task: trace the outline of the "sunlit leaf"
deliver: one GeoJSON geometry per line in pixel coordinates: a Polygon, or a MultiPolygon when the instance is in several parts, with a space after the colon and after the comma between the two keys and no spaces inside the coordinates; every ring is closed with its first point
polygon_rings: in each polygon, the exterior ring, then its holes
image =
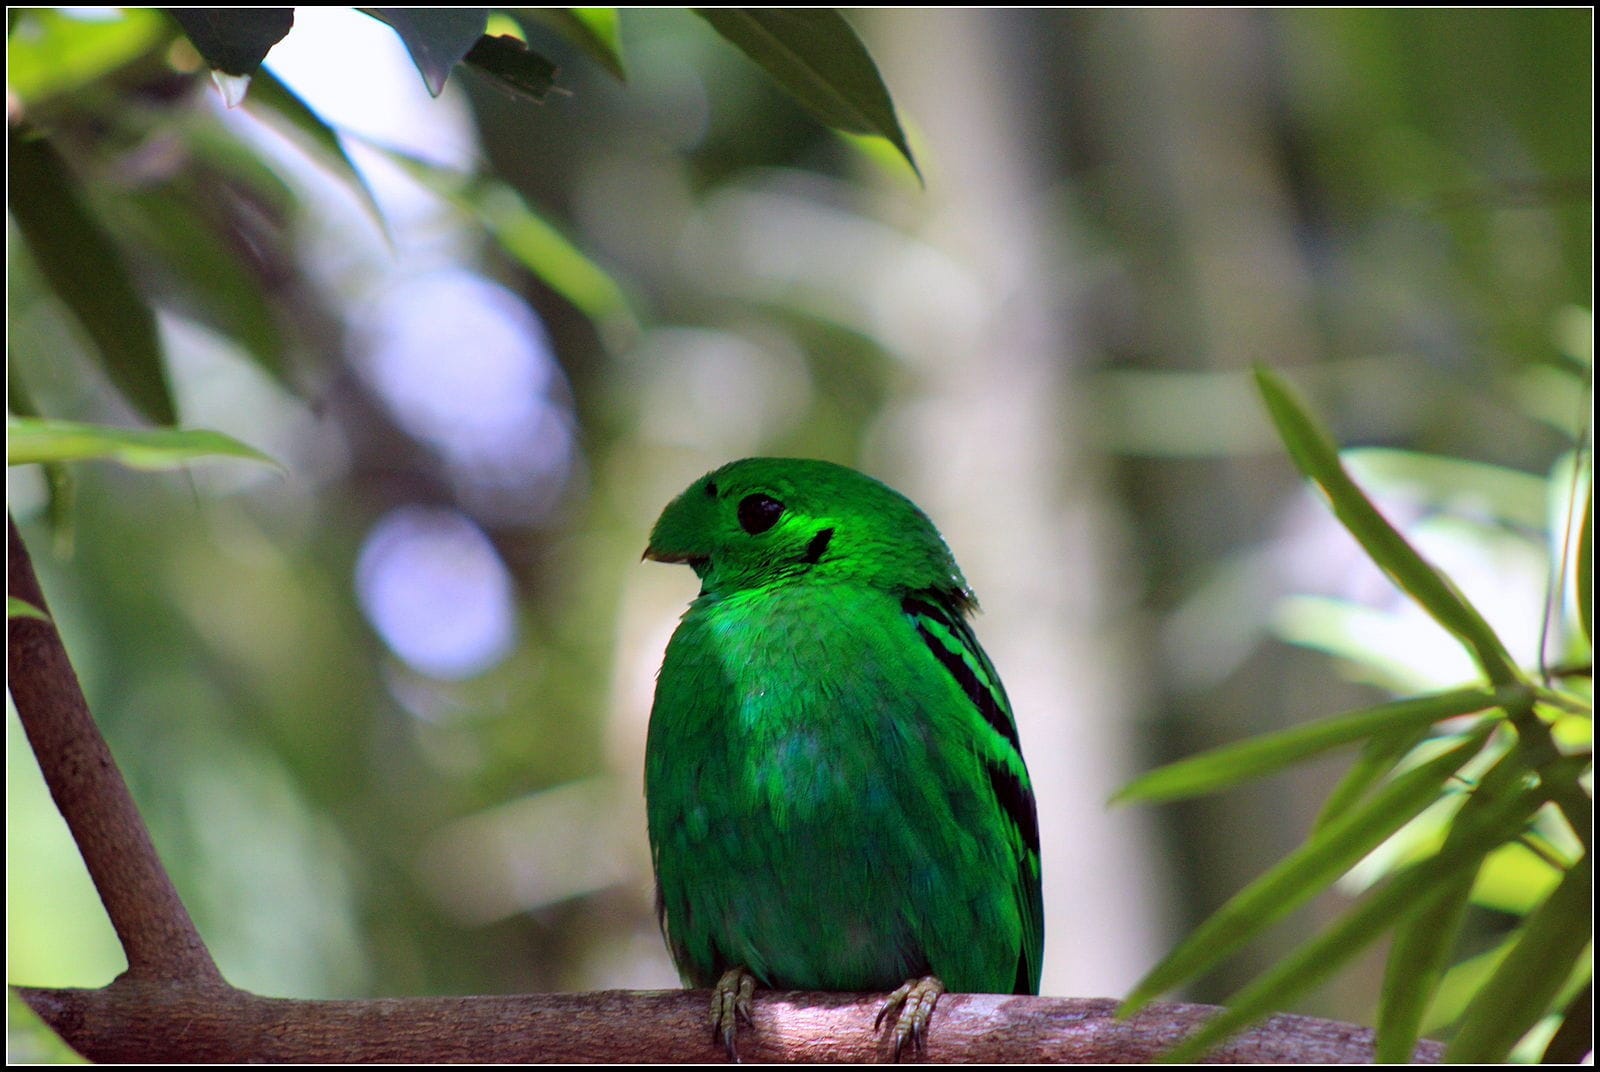
{"type": "Polygon", "coordinates": [[[8,134],[10,154],[9,208],[39,272],[94,343],[107,374],[128,401],[153,422],[171,425],[177,418],[164,364],[154,315],[130,277],[120,251],[81,201],[74,176],[47,140],[24,128],[10,127],[8,134]]]}
{"type": "Polygon", "coordinates": [[[1522,843],[1511,843],[1498,849],[1487,858],[1473,887],[1471,899],[1474,904],[1512,915],[1524,915],[1545,898],[1559,881],[1561,873],[1553,864],[1522,843]]]}
{"type": "Polygon", "coordinates": [[[626,81],[621,45],[619,11],[615,8],[540,8],[521,9],[519,15],[536,19],[554,29],[620,81],[626,81]]]}
{"type": "Polygon", "coordinates": [[[1563,1009],[1562,1022],[1539,1060],[1546,1064],[1579,1064],[1593,1050],[1593,996],[1591,963],[1589,977],[1577,989],[1563,1009]]]}
{"type": "Polygon", "coordinates": [[[208,66],[230,75],[253,75],[271,48],[292,30],[293,8],[231,8],[227,9],[173,8],[167,10],[180,25],[208,66]]]}
{"type": "Polygon", "coordinates": [[[24,31],[7,34],[6,89],[30,105],[92,83],[145,55],[173,33],[156,9],[122,8],[117,18],[89,20],[51,8],[30,8],[19,15],[27,21],[24,31]]]}
{"type": "Polygon", "coordinates": [[[897,117],[892,100],[867,49],[845,19],[833,9],[698,9],[693,9],[718,32],[766,70],[771,77],[822,122],[843,131],[880,136],[891,142],[916,171],[917,166],[897,117]]]}
{"type": "Polygon", "coordinates": [[[1446,1060],[1470,1064],[1505,1062],[1514,1044],[1547,1013],[1585,946],[1579,930],[1586,930],[1591,920],[1592,873],[1587,859],[1570,869],[1542,905],[1527,918],[1518,938],[1493,975],[1477,993],[1464,1012],[1457,1035],[1447,1048],[1446,1060]]]}
{"type": "Polygon", "coordinates": [[[463,60],[482,36],[489,17],[489,9],[463,8],[367,8],[360,9],[391,26],[404,43],[432,96],[437,97],[443,90],[450,72],[463,60]]]}
{"type": "Polygon", "coordinates": [[[261,462],[281,468],[272,458],[221,433],[202,429],[123,429],[56,420],[13,418],[7,422],[7,465],[94,460],[109,460],[138,469],[172,469],[202,457],[229,457],[261,462]]]}
{"type": "Polygon", "coordinates": [[[1512,684],[1522,677],[1502,643],[1475,607],[1470,604],[1451,581],[1428,563],[1377,509],[1343,469],[1336,446],[1283,381],[1265,367],[1256,368],[1256,380],[1278,431],[1299,469],[1323,491],[1341,524],[1354,536],[1373,561],[1452,634],[1467,645],[1489,679],[1499,684],[1512,684]]]}
{"type": "Polygon", "coordinates": [[[1471,874],[1462,874],[1431,903],[1400,924],[1387,958],[1376,1027],[1376,1062],[1381,1063],[1410,1063],[1422,1030],[1422,1022],[1444,976],[1455,940],[1464,918],[1472,882],[1471,874]]]}
{"type": "Polygon", "coordinates": [[[1472,873],[1488,850],[1512,837],[1543,799],[1536,790],[1526,789],[1497,800],[1487,799],[1457,824],[1448,843],[1436,855],[1394,876],[1389,882],[1318,937],[1299,947],[1231,998],[1226,1009],[1163,1057],[1164,1062],[1192,1062],[1236,1031],[1288,1005],[1338,969],[1410,913],[1426,910],[1451,890],[1455,882],[1472,873]]]}
{"type": "Polygon", "coordinates": [[[1493,707],[1527,690],[1491,690],[1467,688],[1419,698],[1394,702],[1337,716],[1215,749],[1145,774],[1115,795],[1112,802],[1162,802],[1204,794],[1280,769],[1311,756],[1380,733],[1401,731],[1493,707]]]}
{"type": "Polygon", "coordinates": [[[387,225],[377,201],[365,179],[346,153],[337,133],[266,67],[257,72],[247,106],[255,114],[260,105],[287,124],[287,132],[300,147],[339,178],[347,180],[379,228],[387,235],[387,225]]]}
{"type": "Polygon", "coordinates": [[[32,618],[49,622],[49,617],[43,611],[24,600],[17,597],[8,595],[8,619],[21,618],[32,618]]]}
{"type": "Polygon", "coordinates": [[[1332,881],[1437,799],[1439,786],[1482,748],[1490,734],[1486,728],[1446,753],[1398,777],[1375,796],[1368,805],[1333,822],[1224,905],[1197,928],[1143,978],[1120,1007],[1118,1016],[1128,1017],[1164,991],[1207,970],[1242,947],[1250,939],[1326,888],[1332,881]]]}

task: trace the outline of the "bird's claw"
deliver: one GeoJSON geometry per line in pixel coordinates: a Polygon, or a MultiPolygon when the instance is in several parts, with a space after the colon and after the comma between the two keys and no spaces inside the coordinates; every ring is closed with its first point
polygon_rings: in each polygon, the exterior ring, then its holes
{"type": "Polygon", "coordinates": [[[935,976],[928,975],[920,978],[908,980],[888,996],[874,1023],[875,1031],[892,1012],[899,1011],[898,1020],[895,1027],[892,1060],[898,1061],[906,1043],[910,1042],[915,1053],[921,1055],[924,1051],[928,1024],[939,998],[945,991],[945,985],[935,976]]]}
{"type": "Polygon", "coordinates": [[[713,1041],[721,1040],[731,1061],[739,1062],[736,1046],[737,1023],[741,1020],[753,1027],[752,1004],[755,979],[745,968],[737,967],[724,972],[713,989],[710,1010],[710,1023],[713,1041]]]}

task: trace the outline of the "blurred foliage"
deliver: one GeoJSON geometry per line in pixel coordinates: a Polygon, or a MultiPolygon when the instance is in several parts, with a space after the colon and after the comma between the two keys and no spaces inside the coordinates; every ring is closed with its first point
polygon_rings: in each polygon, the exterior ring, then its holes
{"type": "MultiPolygon", "coordinates": [[[[232,110],[223,108],[201,58],[206,51],[162,11],[9,12],[8,408],[18,416],[102,427],[177,423],[180,438],[209,428],[278,462],[205,464],[166,475],[92,464],[24,466],[11,471],[9,501],[91,701],[196,922],[235,984],[268,994],[327,997],[673,985],[651,910],[637,759],[651,674],[688,582],[627,573],[660,506],[694,473],[748,453],[833,457],[892,477],[911,423],[985,414],[1019,281],[988,276],[938,211],[942,197],[1006,197],[962,171],[981,145],[925,138],[916,121],[972,115],[966,130],[1016,129],[1007,154],[979,163],[1032,175],[1039,208],[1011,232],[1003,215],[970,221],[974,245],[1039,239],[1051,251],[1042,285],[1071,350],[1042,355],[1061,390],[991,437],[1071,438],[1087,465],[1047,474],[1076,489],[1115,552],[1031,564],[1033,588],[1109,592],[1103,632],[1129,638],[1101,683],[1138,706],[1092,764],[1143,767],[1279,730],[1254,771],[1367,740],[1342,779],[1317,769],[1161,809],[1161,844],[1125,852],[1163,860],[1183,930],[1213,914],[1277,859],[1359,896],[1350,917],[1342,894],[1308,901],[1188,992],[1221,1000],[1326,922],[1342,953],[1341,918],[1457,937],[1394,945],[1389,977],[1361,966],[1296,1009],[1360,1020],[1382,1007],[1386,1042],[1587,1000],[1574,977],[1525,986],[1535,954],[1571,939],[1550,925],[1579,891],[1555,878],[1578,853],[1548,809],[1492,815],[1451,843],[1493,773],[1526,758],[1451,634],[1400,595],[1290,481],[1245,371],[1254,360],[1296,366],[1347,466],[1409,544],[1477,611],[1489,682],[1528,692],[1557,754],[1588,749],[1592,12],[1577,10],[805,12],[805,37],[757,44],[774,18],[631,9],[517,9],[473,25],[517,65],[509,82],[467,56],[432,66],[436,101],[417,73],[466,37],[414,22],[399,39],[386,25],[355,16],[298,66],[297,43],[330,15],[302,8],[232,110]],[[473,636],[477,590],[502,606],[491,654],[442,674],[409,658],[393,620],[421,622],[424,640],[473,636]],[[375,582],[396,546],[381,536],[408,531],[434,549],[392,592],[375,582]],[[531,360],[521,381],[483,388],[512,323],[531,360]],[[961,336],[964,396],[935,396],[937,343],[961,336]],[[384,37],[424,102],[403,112],[372,35],[384,37]],[[1408,901],[1447,854],[1459,882],[1408,901]],[[908,75],[937,64],[936,94],[907,101],[908,75]],[[1305,715],[1363,711],[1331,732],[1305,715]]],[[[119,951],[19,737],[8,731],[9,977],[35,985],[99,986],[120,968],[119,951]]],[[[1136,953],[1089,966],[1097,994],[1139,977],[1136,953]]],[[[994,458],[940,456],[938,479],[1003,472],[994,458]]],[[[1500,1053],[1504,1039],[1458,1034],[1457,1053],[1500,1053]]],[[[48,1056],[12,1016],[12,1057],[48,1056]]],[[[1513,1056],[1538,1056],[1556,1025],[1546,1018],[1513,1056]]],[[[1047,885],[1093,884],[1046,858],[1047,885]]],[[[1021,526],[981,519],[998,544],[1021,526]]]]}
{"type": "MultiPolygon", "coordinates": [[[[1278,377],[1259,369],[1261,391],[1291,455],[1375,564],[1472,654],[1480,672],[1495,690],[1456,690],[1310,724],[1185,761],[1142,777],[1120,795],[1127,800],[1165,800],[1237,784],[1343,743],[1364,742],[1365,754],[1334,792],[1310,841],[1213,915],[1144,979],[1119,1013],[1129,1016],[1171,987],[1208,969],[1377,852],[1389,848],[1389,857],[1366,881],[1384,880],[1377,893],[1229,1000],[1229,1008],[1167,1056],[1174,1061],[1193,1060],[1242,1026],[1261,1019],[1338,969],[1376,939],[1395,931],[1378,1018],[1378,1061],[1409,1062],[1444,975],[1470,899],[1526,918],[1506,943],[1497,968],[1483,978],[1459,1012],[1460,1028],[1446,1056],[1464,1062],[1504,1062],[1524,1035],[1549,1016],[1552,1045],[1566,1025],[1568,1007],[1592,982],[1592,919],[1584,910],[1592,898],[1592,649],[1583,653],[1579,668],[1540,688],[1517,665],[1481,613],[1383,517],[1346,471],[1331,440],[1278,377]],[[1576,734],[1559,745],[1551,725],[1566,717],[1576,734]],[[1508,873],[1506,853],[1528,851],[1519,875],[1508,873]],[[1412,842],[1411,852],[1393,853],[1398,838],[1412,842]],[[1492,859],[1499,864],[1490,883],[1481,883],[1492,859]],[[1493,896],[1495,886],[1508,887],[1512,896],[1493,896]]],[[[1557,502],[1571,488],[1555,484],[1557,502]]]]}

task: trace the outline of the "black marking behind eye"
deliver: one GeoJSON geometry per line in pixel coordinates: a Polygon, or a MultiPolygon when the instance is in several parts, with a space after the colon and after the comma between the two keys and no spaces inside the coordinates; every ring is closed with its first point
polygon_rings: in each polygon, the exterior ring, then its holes
{"type": "Polygon", "coordinates": [[[767,531],[775,525],[784,510],[783,504],[763,494],[757,493],[747,496],[739,502],[737,513],[738,520],[742,528],[751,535],[756,535],[767,531]]]}
{"type": "Polygon", "coordinates": [[[834,529],[830,527],[818,531],[809,543],[803,560],[809,564],[816,564],[826,551],[834,534],[834,529]]]}

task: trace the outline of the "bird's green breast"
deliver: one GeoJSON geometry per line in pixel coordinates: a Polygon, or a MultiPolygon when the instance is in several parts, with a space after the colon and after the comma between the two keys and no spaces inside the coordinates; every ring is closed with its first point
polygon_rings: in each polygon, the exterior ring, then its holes
{"type": "Polygon", "coordinates": [[[679,969],[695,985],[708,985],[728,966],[746,966],[766,986],[812,989],[885,989],[931,969],[955,990],[1010,991],[1015,984],[1021,924],[1015,847],[998,811],[986,766],[987,730],[974,718],[970,702],[912,626],[897,596],[882,590],[844,585],[792,585],[697,599],[671,639],[660,675],[649,731],[646,767],[647,808],[663,918],[679,969]]]}

